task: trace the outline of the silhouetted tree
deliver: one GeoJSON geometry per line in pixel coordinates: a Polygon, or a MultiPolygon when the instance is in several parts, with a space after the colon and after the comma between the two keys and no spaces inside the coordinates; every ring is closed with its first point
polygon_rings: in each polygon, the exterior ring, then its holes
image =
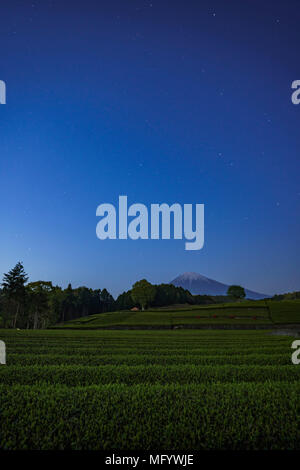
{"type": "Polygon", "coordinates": [[[155,286],[154,286],[145,279],[142,279],[134,284],[132,288],[131,295],[134,302],[139,304],[142,308],[142,310],[144,310],[146,306],[154,300],[155,296],[156,290],[155,286]]]}
{"type": "Polygon", "coordinates": [[[245,298],[246,295],[245,292],[244,288],[238,285],[230,285],[227,291],[227,295],[234,298],[238,300],[245,298]]]}
{"type": "Polygon", "coordinates": [[[44,281],[38,281],[29,283],[26,287],[30,314],[28,317],[28,326],[30,321],[33,329],[42,328],[46,326],[49,322],[51,318],[51,313],[49,304],[50,302],[50,295],[53,289],[52,283],[44,281]]]}
{"type": "Polygon", "coordinates": [[[18,316],[24,313],[25,297],[26,293],[25,289],[25,285],[28,279],[28,277],[21,262],[18,262],[8,273],[4,274],[3,280],[2,284],[4,297],[6,298],[8,304],[12,306],[13,315],[12,322],[12,327],[15,328],[17,324],[18,316]]]}
{"type": "Polygon", "coordinates": [[[135,305],[131,295],[131,290],[128,291],[123,293],[119,295],[115,303],[115,306],[116,310],[128,310],[134,307],[134,305],[135,305]]]}

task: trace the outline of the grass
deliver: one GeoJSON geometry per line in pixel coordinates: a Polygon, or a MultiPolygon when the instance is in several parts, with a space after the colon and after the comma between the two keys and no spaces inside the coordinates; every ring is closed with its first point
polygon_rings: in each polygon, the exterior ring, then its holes
{"type": "Polygon", "coordinates": [[[300,449],[300,367],[291,363],[292,337],[270,335],[268,331],[242,330],[238,331],[210,330],[164,330],[154,331],[72,330],[63,329],[31,331],[0,330],[0,338],[5,341],[7,348],[7,366],[0,366],[0,449],[27,449],[170,450],[233,449],[300,449]]]}
{"type": "Polygon", "coordinates": [[[291,301],[287,300],[277,302],[275,301],[271,302],[271,301],[267,302],[270,312],[271,317],[274,323],[300,323],[300,300],[295,300],[291,301]]]}
{"type": "Polygon", "coordinates": [[[93,329],[109,327],[169,327],[191,325],[199,326],[208,324],[213,325],[268,325],[284,323],[300,323],[300,301],[247,301],[232,303],[210,305],[208,306],[183,306],[181,310],[177,305],[173,310],[167,309],[151,309],[144,311],[123,311],[113,312],[83,317],[55,326],[55,328],[88,329],[93,329]]]}

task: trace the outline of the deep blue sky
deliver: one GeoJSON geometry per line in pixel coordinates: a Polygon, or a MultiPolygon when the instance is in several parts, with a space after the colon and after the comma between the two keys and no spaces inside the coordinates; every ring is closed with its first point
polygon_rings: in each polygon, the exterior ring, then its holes
{"type": "Polygon", "coordinates": [[[32,280],[51,280],[56,284],[108,288],[115,296],[143,277],[154,283],[167,282],[185,271],[194,271],[226,283],[239,283],[248,288],[266,293],[300,290],[300,229],[299,216],[300,200],[299,165],[300,131],[300,107],[291,103],[291,82],[300,78],[299,46],[300,42],[300,1],[217,1],[111,0],[107,1],[11,0],[0,4],[0,42],[1,46],[0,77],[7,85],[7,105],[0,105],[0,276],[21,259],[32,280]],[[103,202],[116,203],[120,194],[128,194],[129,203],[205,203],[205,245],[201,251],[184,251],[184,241],[101,241],[96,238],[96,207],[103,202]]]}

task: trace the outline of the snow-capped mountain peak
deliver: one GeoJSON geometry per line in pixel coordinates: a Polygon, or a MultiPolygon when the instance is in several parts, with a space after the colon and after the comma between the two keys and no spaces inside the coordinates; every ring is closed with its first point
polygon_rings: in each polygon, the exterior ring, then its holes
{"type": "MultiPolygon", "coordinates": [[[[229,285],[222,283],[206,277],[198,273],[192,272],[185,272],[177,277],[172,281],[170,283],[178,287],[181,287],[188,290],[195,295],[223,295],[221,296],[227,295],[227,292],[229,285]]],[[[262,294],[246,289],[245,288],[246,297],[250,299],[262,299],[269,296],[262,294]]]]}

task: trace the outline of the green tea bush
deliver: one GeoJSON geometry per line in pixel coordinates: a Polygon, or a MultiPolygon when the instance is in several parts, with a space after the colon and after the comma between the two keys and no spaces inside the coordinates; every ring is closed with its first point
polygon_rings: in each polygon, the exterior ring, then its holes
{"type": "Polygon", "coordinates": [[[0,449],[58,449],[143,450],[160,449],[197,451],[203,449],[300,449],[300,367],[291,364],[291,336],[271,336],[268,331],[177,330],[173,331],[87,331],[61,329],[45,331],[24,331],[0,330],[0,339],[5,341],[7,348],[7,366],[0,366],[0,449]]]}
{"type": "Polygon", "coordinates": [[[98,449],[149,450],[154,449],[185,450],[218,449],[300,449],[300,427],[296,417],[299,417],[300,409],[299,399],[300,383],[272,383],[203,384],[199,385],[123,385],[105,385],[86,387],[48,386],[42,385],[26,386],[20,385],[10,386],[0,385],[0,406],[2,413],[0,424],[1,449],[98,449]]]}

